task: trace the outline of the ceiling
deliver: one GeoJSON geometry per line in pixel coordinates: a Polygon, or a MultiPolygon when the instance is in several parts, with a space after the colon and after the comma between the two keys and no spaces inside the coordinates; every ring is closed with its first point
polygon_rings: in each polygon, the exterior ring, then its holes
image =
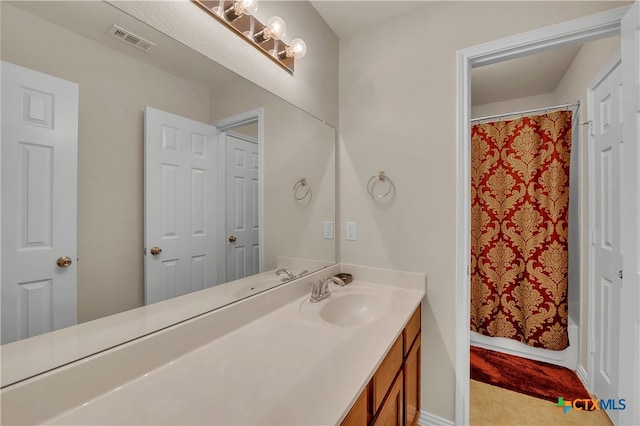
{"type": "MultiPolygon", "coordinates": [[[[472,105],[480,105],[553,92],[582,46],[576,45],[478,68],[472,71],[472,105]]],[[[347,1],[325,0],[311,0],[310,2],[338,37],[343,39],[362,31],[374,24],[423,6],[423,1],[383,1],[355,0],[347,1]],[[353,16],[359,16],[356,21],[353,16]]]]}
{"type": "Polygon", "coordinates": [[[574,45],[555,49],[541,53],[477,68],[472,70],[471,95],[472,106],[476,106],[537,95],[552,93],[558,85],[583,45],[574,45]]]}
{"type": "Polygon", "coordinates": [[[422,6],[424,2],[418,1],[381,1],[359,0],[338,1],[336,0],[310,0],[310,2],[333,31],[340,38],[344,38],[354,34],[376,23],[411,10],[422,6]]]}

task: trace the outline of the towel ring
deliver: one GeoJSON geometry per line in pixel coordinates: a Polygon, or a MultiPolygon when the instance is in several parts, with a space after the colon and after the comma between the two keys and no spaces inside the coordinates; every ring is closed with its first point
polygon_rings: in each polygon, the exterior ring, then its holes
{"type": "Polygon", "coordinates": [[[311,189],[308,185],[307,181],[305,177],[302,177],[294,184],[293,189],[293,194],[295,199],[299,201],[304,199],[309,195],[311,194],[311,189]],[[298,193],[301,188],[305,187],[306,186],[307,187],[305,192],[301,195],[299,197],[298,193]]]}
{"type": "Polygon", "coordinates": [[[379,171],[376,175],[372,176],[367,183],[367,191],[372,198],[377,198],[379,199],[388,196],[395,187],[393,181],[387,176],[386,176],[384,171],[379,171]],[[378,181],[388,181],[388,188],[386,192],[380,195],[374,195],[373,190],[376,183],[375,179],[378,179],[378,181]]]}

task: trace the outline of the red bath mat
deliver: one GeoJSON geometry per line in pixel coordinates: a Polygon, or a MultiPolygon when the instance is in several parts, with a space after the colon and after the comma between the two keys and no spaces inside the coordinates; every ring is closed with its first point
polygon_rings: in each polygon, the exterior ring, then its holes
{"type": "Polygon", "coordinates": [[[557,402],[559,397],[563,397],[565,401],[581,399],[590,399],[591,397],[576,374],[567,368],[529,359],[471,346],[470,350],[471,370],[471,379],[549,401],[557,402]]]}

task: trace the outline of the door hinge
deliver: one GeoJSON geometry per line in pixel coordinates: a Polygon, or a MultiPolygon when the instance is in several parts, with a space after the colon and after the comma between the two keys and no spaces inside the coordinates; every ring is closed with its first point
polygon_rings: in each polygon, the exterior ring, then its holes
{"type": "Polygon", "coordinates": [[[594,230],[592,230],[590,235],[591,245],[596,245],[596,231],[594,230]]]}
{"type": "Polygon", "coordinates": [[[143,254],[146,256],[147,251],[146,246],[143,251],[143,254]]]}
{"type": "Polygon", "coordinates": [[[619,278],[622,279],[623,279],[623,270],[620,270],[618,273],[619,278]]]}
{"type": "Polygon", "coordinates": [[[589,347],[589,351],[591,354],[595,354],[595,339],[591,337],[589,347]]]}

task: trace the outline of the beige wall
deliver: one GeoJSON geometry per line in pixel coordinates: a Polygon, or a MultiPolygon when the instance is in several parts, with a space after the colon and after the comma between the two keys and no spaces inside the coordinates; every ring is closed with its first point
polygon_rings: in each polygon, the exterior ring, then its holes
{"type": "Polygon", "coordinates": [[[589,14],[621,5],[609,2],[535,2],[429,2],[422,7],[384,22],[340,41],[340,79],[339,200],[341,224],[346,220],[358,222],[358,242],[340,240],[341,261],[418,272],[427,272],[427,299],[424,303],[422,369],[423,378],[422,409],[448,419],[454,417],[454,351],[467,349],[455,347],[455,268],[456,114],[456,50],[589,14]],[[394,181],[397,189],[396,198],[384,204],[373,203],[363,187],[376,170],[385,170],[394,181]]]}
{"type": "Polygon", "coordinates": [[[532,109],[555,105],[554,93],[540,94],[488,104],[478,105],[471,106],[471,115],[472,119],[507,113],[532,109]]]}
{"type": "Polygon", "coordinates": [[[148,105],[206,123],[209,116],[208,88],[191,83],[114,51],[2,2],[2,59],[29,68],[78,83],[80,88],[79,95],[78,245],[78,321],[82,322],[141,306],[144,302],[143,269],[143,130],[144,107],[148,105]],[[149,90],[160,87],[164,90],[149,90]]]}
{"type": "Polygon", "coordinates": [[[335,220],[335,129],[303,111],[256,86],[244,84],[230,84],[211,91],[211,122],[261,107],[264,111],[264,141],[265,151],[264,190],[267,195],[264,200],[265,240],[265,270],[276,268],[277,256],[283,256],[319,260],[331,265],[336,259],[335,240],[322,239],[323,221],[335,220]],[[294,185],[300,177],[306,177],[311,189],[311,197],[299,201],[294,199],[292,190],[294,185]]]}

